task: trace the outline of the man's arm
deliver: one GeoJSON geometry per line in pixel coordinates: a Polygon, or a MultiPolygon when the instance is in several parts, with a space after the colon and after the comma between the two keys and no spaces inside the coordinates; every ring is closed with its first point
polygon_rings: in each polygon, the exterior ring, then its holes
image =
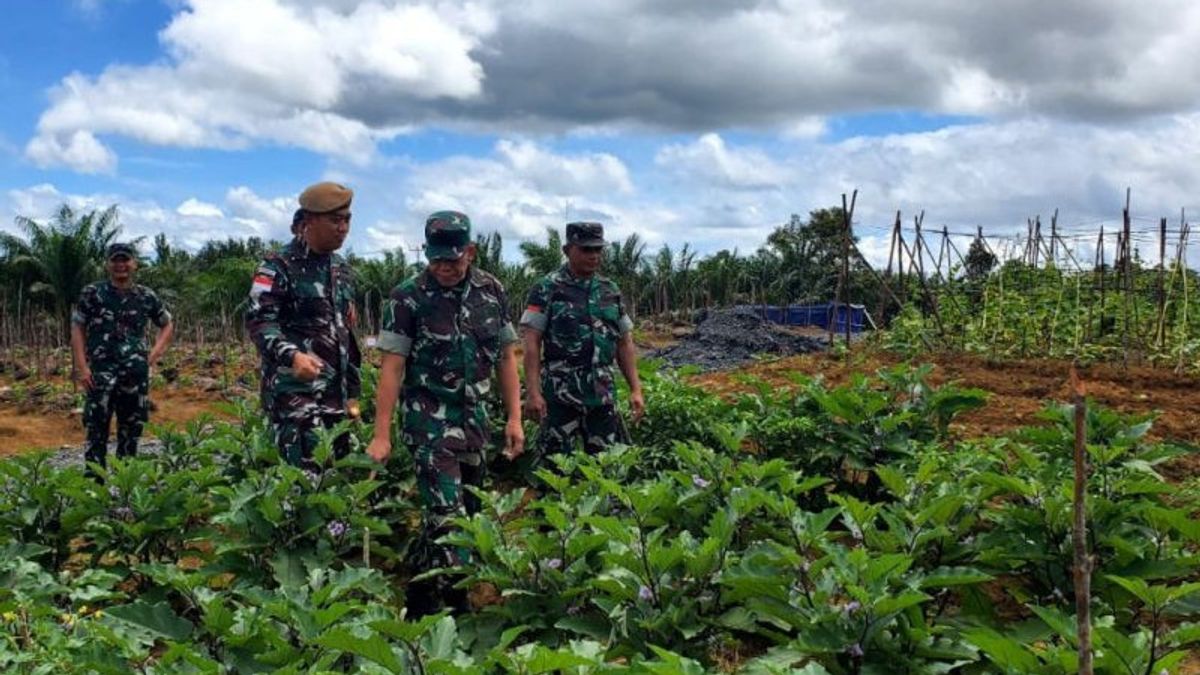
{"type": "Polygon", "coordinates": [[[281,327],[280,316],[288,289],[288,280],[278,265],[268,259],[261,263],[254,276],[249,294],[250,298],[245,317],[247,331],[263,358],[274,362],[277,367],[291,367],[298,378],[309,382],[318,376],[323,363],[317,356],[302,352],[298,346],[287,339],[281,327]]]}
{"type": "Polygon", "coordinates": [[[154,345],[148,357],[149,366],[154,367],[161,358],[170,344],[173,338],[175,325],[173,321],[168,321],[165,325],[160,328],[154,345]]]}
{"type": "Polygon", "coordinates": [[[497,375],[507,416],[505,432],[506,442],[504,454],[510,461],[524,453],[524,432],[522,424],[519,375],[517,363],[515,334],[513,340],[502,347],[501,359],[497,365],[497,375]]]}
{"type": "Polygon", "coordinates": [[[542,332],[527,325],[523,327],[524,352],[523,359],[525,375],[525,383],[527,392],[525,406],[527,415],[535,421],[540,421],[546,413],[546,403],[541,387],[541,373],[542,332]]]}
{"type": "Polygon", "coordinates": [[[619,367],[629,386],[630,392],[630,407],[634,421],[639,420],[644,413],[645,407],[644,396],[637,369],[637,349],[633,339],[633,332],[629,330],[622,334],[618,342],[616,358],[619,367]]]}
{"type": "Polygon", "coordinates": [[[71,341],[73,358],[77,377],[80,383],[87,391],[93,387],[92,373],[86,359],[85,348],[86,337],[84,328],[82,324],[73,320],[71,324],[71,341]]]}
{"type": "Polygon", "coordinates": [[[384,352],[376,393],[375,409],[374,434],[366,452],[379,463],[385,463],[391,454],[391,428],[395,407],[398,400],[405,374],[406,356],[394,353],[384,352]]]}

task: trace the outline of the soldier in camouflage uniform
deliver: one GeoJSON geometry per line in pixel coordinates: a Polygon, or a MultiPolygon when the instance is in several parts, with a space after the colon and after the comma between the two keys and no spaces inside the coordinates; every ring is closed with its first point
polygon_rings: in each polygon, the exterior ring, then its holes
{"type": "Polygon", "coordinates": [[[632,323],[623,306],[620,291],[615,283],[598,275],[605,243],[600,223],[578,222],[566,225],[567,242],[563,248],[568,262],[533,286],[520,322],[524,330],[524,359],[527,391],[526,412],[533,419],[542,421],[538,442],[538,461],[548,455],[572,451],[579,439],[587,452],[594,453],[613,443],[629,443],[628,435],[616,408],[614,360],[629,384],[631,410],[636,422],[644,412],[644,399],[636,365],[636,349],[632,337],[632,323]]]}
{"type": "MultiPolygon", "coordinates": [[[[293,222],[294,239],[280,251],[267,254],[253,277],[246,317],[247,329],[261,356],[263,408],[271,418],[277,446],[287,462],[297,466],[309,463],[318,439],[315,431],[356,415],[360,384],[357,340],[352,330],[355,318],[353,277],[349,265],[336,251],[342,246],[350,230],[352,190],[336,183],[324,182],[310,186],[299,196],[300,210],[293,222]]],[[[335,453],[340,457],[348,453],[349,437],[344,435],[335,440],[335,453]]]]}
{"type": "Polygon", "coordinates": [[[87,286],[82,292],[71,317],[72,350],[78,378],[86,392],[83,420],[87,438],[85,460],[105,467],[110,421],[115,414],[117,422],[117,457],[133,456],[149,412],[149,371],[161,357],[171,340],[174,328],[170,313],[153,291],[132,281],[137,264],[133,246],[117,242],[108,248],[106,268],[110,279],[87,286]],[[145,334],[148,320],[159,328],[158,337],[148,355],[145,334]]]}
{"type": "MultiPolygon", "coordinates": [[[[507,415],[504,455],[512,460],[524,450],[524,436],[521,423],[519,381],[515,351],[517,335],[507,314],[506,293],[497,278],[471,266],[475,253],[469,217],[461,213],[443,210],[428,217],[425,227],[427,270],[393,288],[385,307],[378,346],[384,353],[377,393],[375,431],[368,452],[376,461],[385,462],[391,453],[391,416],[398,397],[403,397],[402,440],[413,453],[423,514],[423,538],[414,556],[417,569],[458,566],[469,562],[464,550],[434,544],[451,530],[451,518],[478,511],[478,500],[463,487],[482,484],[490,432],[485,402],[491,390],[491,374],[496,373],[507,415]]],[[[429,600],[410,587],[410,606],[417,612],[434,609],[418,604],[429,600]]],[[[433,594],[444,599],[447,589],[434,584],[433,594]]]]}

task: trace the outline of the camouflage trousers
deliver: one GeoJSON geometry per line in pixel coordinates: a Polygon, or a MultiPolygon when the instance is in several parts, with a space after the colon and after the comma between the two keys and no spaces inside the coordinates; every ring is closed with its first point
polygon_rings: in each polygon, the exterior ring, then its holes
{"type": "Polygon", "coordinates": [[[148,390],[149,386],[148,377],[135,375],[95,372],[93,376],[93,386],[86,395],[82,419],[86,433],[85,461],[106,466],[110,422],[115,414],[117,425],[117,442],[116,453],[118,457],[128,457],[136,454],[138,441],[148,419],[149,407],[148,390]]]}
{"type": "Polygon", "coordinates": [[[546,457],[556,454],[573,452],[580,441],[587,454],[594,454],[616,443],[629,443],[630,439],[626,428],[615,405],[588,407],[570,405],[548,397],[546,415],[541,424],[535,450],[537,456],[531,459],[534,466],[540,465],[546,457]]]}
{"type": "MultiPolygon", "coordinates": [[[[422,511],[421,532],[409,551],[407,562],[414,575],[434,569],[470,564],[470,554],[465,548],[438,543],[439,539],[455,531],[454,518],[478,513],[481,506],[479,498],[466,488],[470,486],[481,487],[486,473],[486,464],[481,453],[457,451],[420,445],[414,452],[416,479],[422,511]]],[[[415,616],[437,612],[443,604],[465,608],[465,596],[452,587],[454,580],[444,575],[430,579],[410,584],[407,594],[410,613],[415,616]]]]}
{"type": "MultiPolygon", "coordinates": [[[[274,440],[285,460],[293,466],[305,467],[312,462],[313,453],[319,441],[316,427],[331,428],[346,418],[345,414],[322,414],[314,417],[287,417],[273,421],[274,440]]],[[[342,433],[333,440],[333,451],[335,458],[341,459],[350,453],[350,434],[342,433]]]]}

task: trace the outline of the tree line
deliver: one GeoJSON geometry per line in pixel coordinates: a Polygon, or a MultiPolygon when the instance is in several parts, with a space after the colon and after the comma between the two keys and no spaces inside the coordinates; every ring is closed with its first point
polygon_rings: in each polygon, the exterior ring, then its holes
{"type": "MultiPolygon", "coordinates": [[[[701,256],[689,243],[665,244],[654,250],[637,234],[611,242],[605,251],[602,272],[620,284],[628,311],[635,317],[685,315],[696,309],[745,303],[827,302],[834,297],[841,262],[842,210],[837,207],[812,211],[806,219],[796,215],[774,229],[762,246],[749,254],[727,249],[701,256]]],[[[0,304],[4,317],[0,337],[4,346],[40,343],[54,348],[65,344],[71,308],[83,287],[104,277],[104,248],[122,238],[118,206],[84,212],[63,205],[46,221],[17,217],[17,234],[0,233],[0,304]]],[[[172,245],[163,233],[149,241],[134,242],[149,253],[141,257],[137,280],[156,290],[172,309],[181,338],[202,342],[239,340],[249,281],[257,263],[265,253],[283,244],[254,237],[210,241],[194,252],[172,245]]],[[[561,228],[547,228],[545,239],[519,242],[517,256],[505,256],[505,242],[497,231],[478,234],[476,265],[500,278],[509,294],[510,309],[515,318],[523,307],[526,294],[539,277],[557,269],[563,262],[561,228]]],[[[400,248],[369,258],[345,251],[354,272],[363,331],[378,331],[382,304],[393,286],[424,267],[424,259],[400,248]]],[[[863,303],[879,291],[861,262],[853,262],[847,298],[863,303]]]]}

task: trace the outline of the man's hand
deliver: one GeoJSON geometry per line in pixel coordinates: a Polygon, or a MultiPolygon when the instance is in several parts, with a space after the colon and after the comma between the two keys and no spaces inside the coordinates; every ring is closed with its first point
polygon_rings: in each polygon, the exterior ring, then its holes
{"type": "Polygon", "coordinates": [[[391,454],[391,444],[390,439],[379,437],[375,437],[368,446],[367,451],[368,455],[375,461],[382,464],[387,462],[391,454]]]}
{"type": "Polygon", "coordinates": [[[357,399],[347,399],[346,412],[349,417],[353,419],[357,419],[361,417],[361,409],[357,399]]]}
{"type": "Polygon", "coordinates": [[[506,445],[502,455],[511,462],[524,453],[525,437],[522,424],[519,419],[509,419],[505,428],[506,445]]]}
{"type": "Polygon", "coordinates": [[[94,382],[92,373],[89,367],[85,365],[78,369],[77,378],[81,386],[86,390],[90,391],[94,386],[94,382]]]}
{"type": "Polygon", "coordinates": [[[645,406],[644,396],[641,388],[630,392],[629,403],[633,421],[638,422],[644,416],[645,406]]]}
{"type": "Polygon", "coordinates": [[[291,366],[294,374],[298,379],[308,382],[316,379],[325,363],[317,356],[298,351],[294,354],[291,366]]]}
{"type": "Polygon", "coordinates": [[[525,413],[528,418],[536,422],[540,422],[545,417],[547,410],[547,405],[545,399],[540,393],[531,389],[527,394],[525,405],[525,413]]]}

